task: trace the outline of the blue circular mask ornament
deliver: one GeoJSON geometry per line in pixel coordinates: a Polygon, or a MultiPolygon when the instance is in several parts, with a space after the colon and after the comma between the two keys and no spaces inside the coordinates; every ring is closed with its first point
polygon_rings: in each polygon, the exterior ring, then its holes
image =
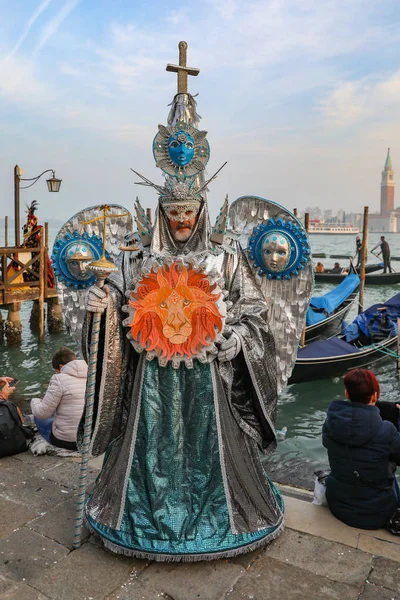
{"type": "Polygon", "coordinates": [[[157,167],[161,168],[166,174],[181,180],[193,177],[205,169],[207,163],[210,155],[210,150],[208,142],[206,138],[207,132],[201,131],[189,124],[179,120],[174,126],[167,126],[159,125],[159,130],[153,141],[153,152],[157,167]]]}
{"type": "MultiPolygon", "coordinates": [[[[77,289],[84,289],[96,283],[96,277],[87,267],[91,261],[100,259],[102,252],[102,242],[101,238],[95,235],[90,236],[84,232],[81,236],[77,230],[72,233],[66,233],[64,237],[57,240],[54,245],[51,258],[54,272],[57,280],[65,283],[66,287],[71,287],[77,289]]],[[[106,252],[107,259],[109,259],[108,253],[106,252]]]]}
{"type": "Polygon", "coordinates": [[[184,131],[180,130],[175,135],[171,135],[168,141],[168,152],[171,159],[177,166],[185,166],[191,161],[194,156],[194,145],[195,147],[194,138],[190,134],[184,131]]]}
{"type": "Polygon", "coordinates": [[[267,222],[260,225],[255,229],[249,242],[250,258],[254,262],[253,267],[258,268],[259,275],[266,275],[268,279],[289,279],[293,276],[297,276],[300,272],[310,260],[310,248],[306,232],[297,224],[291,221],[286,221],[280,218],[275,221],[272,217],[267,222]]]}

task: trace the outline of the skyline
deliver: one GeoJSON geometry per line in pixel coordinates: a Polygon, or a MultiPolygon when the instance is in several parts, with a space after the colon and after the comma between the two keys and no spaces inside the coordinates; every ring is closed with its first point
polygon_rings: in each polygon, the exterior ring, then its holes
{"type": "Polygon", "coordinates": [[[189,78],[189,89],[197,98],[201,129],[207,130],[212,152],[207,173],[212,174],[227,160],[228,164],[210,188],[209,201],[212,218],[216,215],[227,192],[231,201],[244,194],[253,194],[269,198],[292,209],[313,206],[359,212],[368,204],[372,213],[379,210],[381,172],[390,146],[395,174],[400,160],[399,112],[400,74],[396,57],[400,34],[400,8],[394,0],[383,5],[375,0],[328,0],[322,5],[314,1],[279,0],[246,2],[207,0],[186,4],[138,1],[129,7],[121,0],[16,0],[11,7],[0,0],[0,80],[1,134],[0,175],[1,215],[13,215],[13,170],[15,163],[24,169],[24,177],[32,177],[51,167],[63,181],[60,194],[47,194],[45,180],[21,193],[21,207],[35,199],[39,201],[39,219],[46,220],[51,216],[65,220],[85,206],[109,202],[121,204],[130,210],[137,194],[143,205],[156,207],[156,192],[135,186],[131,166],[154,181],[162,182],[161,173],[155,166],[150,148],[159,123],[166,123],[170,103],[176,90],[176,76],[165,71],[166,63],[177,63],[179,40],[188,41],[188,65],[200,68],[200,76],[189,78]]]}

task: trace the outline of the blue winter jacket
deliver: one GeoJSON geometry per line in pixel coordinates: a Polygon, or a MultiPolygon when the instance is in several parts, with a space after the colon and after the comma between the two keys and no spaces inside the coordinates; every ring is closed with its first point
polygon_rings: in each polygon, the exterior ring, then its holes
{"type": "Polygon", "coordinates": [[[400,435],[393,424],[388,421],[382,421],[377,407],[344,400],[334,400],[329,406],[326,420],[323,426],[323,444],[327,448],[331,472],[327,480],[327,499],[331,512],[340,520],[351,526],[366,529],[383,528],[397,507],[396,497],[392,486],[396,465],[400,465],[400,435]]]}

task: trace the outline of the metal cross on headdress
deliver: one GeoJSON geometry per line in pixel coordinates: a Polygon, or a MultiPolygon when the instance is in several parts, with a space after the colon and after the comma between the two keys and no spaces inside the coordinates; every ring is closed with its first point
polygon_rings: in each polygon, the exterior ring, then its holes
{"type": "Polygon", "coordinates": [[[188,44],[184,41],[180,41],[178,45],[179,51],[179,65],[167,64],[166,70],[172,72],[176,72],[178,75],[178,89],[177,94],[188,94],[188,75],[196,76],[199,74],[200,70],[196,68],[187,67],[187,52],[188,44]]]}

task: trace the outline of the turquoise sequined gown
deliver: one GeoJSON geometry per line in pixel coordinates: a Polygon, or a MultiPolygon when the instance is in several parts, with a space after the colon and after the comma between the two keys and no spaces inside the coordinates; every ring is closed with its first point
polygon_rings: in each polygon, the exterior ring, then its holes
{"type": "MultiPolygon", "coordinates": [[[[100,534],[110,548],[121,553],[170,559],[184,557],[216,558],[220,555],[234,555],[252,548],[273,536],[282,527],[282,518],[274,526],[249,533],[232,533],[220,458],[220,445],[210,366],[196,361],[191,371],[182,364],[178,370],[171,367],[159,367],[156,361],[148,362],[145,366],[136,441],[130,466],[125,499],[119,528],[111,528],[97,521],[92,515],[96,511],[89,500],[87,519],[92,529],[100,534]]],[[[106,461],[110,460],[113,452],[120,452],[113,444],[107,453],[106,461]]],[[[283,504],[278,492],[273,489],[279,507],[283,512],[283,504]]]]}

